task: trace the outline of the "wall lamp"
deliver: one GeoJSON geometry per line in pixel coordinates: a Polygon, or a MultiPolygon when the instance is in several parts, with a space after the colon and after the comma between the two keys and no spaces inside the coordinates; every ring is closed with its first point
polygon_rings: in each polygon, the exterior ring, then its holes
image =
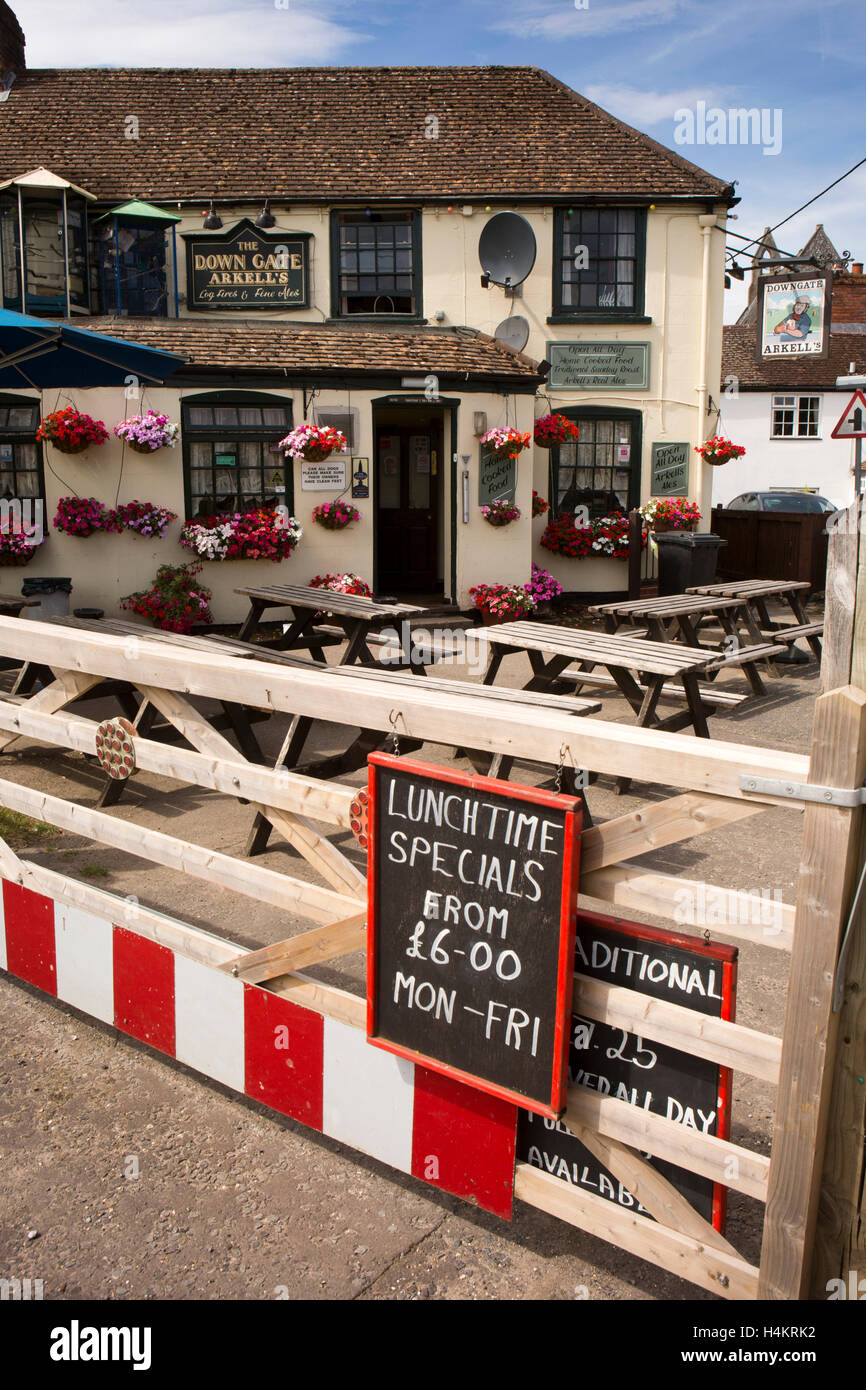
{"type": "Polygon", "coordinates": [[[216,230],[223,227],[223,223],[215,209],[213,200],[211,200],[207,214],[203,223],[204,229],[211,230],[216,230]]]}
{"type": "Polygon", "coordinates": [[[263,209],[259,216],[255,221],[254,225],[262,229],[271,228],[276,225],[276,218],[271,214],[269,199],[266,199],[263,209]]]}

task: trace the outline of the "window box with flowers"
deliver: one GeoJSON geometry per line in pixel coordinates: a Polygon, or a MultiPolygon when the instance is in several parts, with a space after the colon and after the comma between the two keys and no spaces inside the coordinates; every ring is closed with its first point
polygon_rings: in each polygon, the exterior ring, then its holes
{"type": "Polygon", "coordinates": [[[333,452],[346,453],[347,443],[346,437],[342,432],[331,427],[304,424],[293,429],[278,445],[289,456],[311,462],[326,460],[333,452]]]}
{"type": "Polygon", "coordinates": [[[515,503],[500,499],[484,505],[480,508],[482,516],[491,525],[495,527],[503,527],[520,518],[521,513],[520,509],[515,503]]]}
{"type": "Polygon", "coordinates": [[[58,451],[69,454],[80,453],[91,447],[105,443],[109,437],[108,432],[103,423],[71,407],[68,407],[51,413],[43,418],[37,430],[37,440],[50,442],[58,451]]]}
{"type": "Polygon", "coordinates": [[[187,521],[181,531],[179,544],[193,551],[203,559],[218,561],[237,559],[265,559],[277,562],[289,558],[302,536],[302,529],[296,518],[268,509],[239,514],[187,521]]]}
{"type": "Polygon", "coordinates": [[[175,448],[180,426],[169,422],[168,417],[149,409],[145,415],[137,414],[126,418],[114,426],[114,435],[125,442],[133,451],[145,454],[153,453],[165,447],[175,448]]]}
{"type": "Polygon", "coordinates": [[[159,567],[153,583],[149,589],[126,596],[119,601],[122,608],[151,619],[157,628],[183,633],[189,632],[194,625],[212,623],[209,604],[212,594],[196,577],[203,567],[199,562],[176,566],[164,565],[159,567]]]}
{"type": "Polygon", "coordinates": [[[44,544],[48,537],[44,535],[38,538],[33,534],[29,534],[26,529],[16,530],[11,528],[0,532],[0,566],[24,566],[30,563],[40,545],[44,544]]]}
{"type": "Polygon", "coordinates": [[[314,508],[312,514],[314,522],[327,529],[334,530],[342,530],[350,524],[361,519],[359,511],[349,504],[339,501],[320,504],[314,508]]]}

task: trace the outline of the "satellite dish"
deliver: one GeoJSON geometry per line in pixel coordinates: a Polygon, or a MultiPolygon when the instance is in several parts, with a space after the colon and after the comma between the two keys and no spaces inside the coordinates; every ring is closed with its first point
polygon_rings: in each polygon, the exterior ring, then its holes
{"type": "Polygon", "coordinates": [[[536,254],[536,239],[529,222],[523,217],[514,213],[505,212],[496,214],[488,220],[481,233],[479,244],[479,257],[484,275],[495,284],[508,288],[521,284],[530,273],[534,265],[536,254]]]}
{"type": "Polygon", "coordinates": [[[522,351],[528,341],[530,326],[526,318],[518,315],[504,319],[495,329],[494,337],[516,351],[522,351]]]}

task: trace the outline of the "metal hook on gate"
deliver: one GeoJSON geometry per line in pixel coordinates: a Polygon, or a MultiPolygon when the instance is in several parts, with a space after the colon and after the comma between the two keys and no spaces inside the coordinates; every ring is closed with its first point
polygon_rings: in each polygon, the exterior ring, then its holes
{"type": "Polygon", "coordinates": [[[392,709],[389,713],[389,722],[392,728],[393,746],[393,756],[400,757],[399,748],[399,739],[397,729],[397,720],[402,717],[402,711],[398,710],[396,711],[392,709]]]}

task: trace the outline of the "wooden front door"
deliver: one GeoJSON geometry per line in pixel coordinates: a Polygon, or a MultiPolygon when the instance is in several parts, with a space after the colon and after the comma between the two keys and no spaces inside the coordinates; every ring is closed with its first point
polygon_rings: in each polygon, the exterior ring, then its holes
{"type": "Polygon", "coordinates": [[[377,591],[382,592],[429,592],[442,586],[439,562],[440,504],[442,471],[441,420],[431,415],[419,415],[404,423],[378,425],[376,431],[376,463],[377,591]]]}

